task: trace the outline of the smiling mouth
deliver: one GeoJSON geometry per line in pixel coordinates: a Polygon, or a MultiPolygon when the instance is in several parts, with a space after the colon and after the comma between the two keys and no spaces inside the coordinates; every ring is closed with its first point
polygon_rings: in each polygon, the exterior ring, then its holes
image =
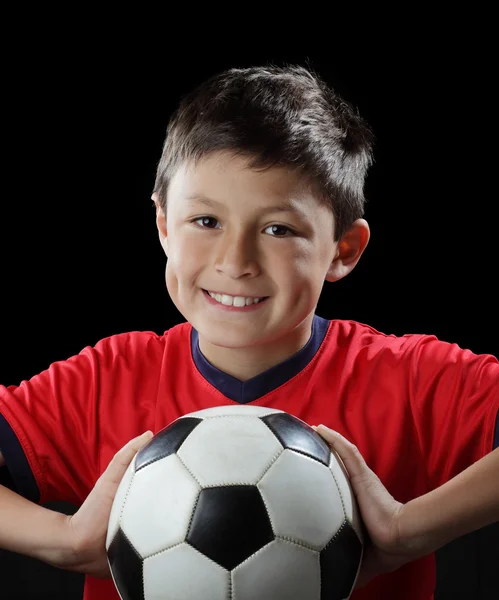
{"type": "MultiPolygon", "coordinates": [[[[220,302],[210,294],[208,290],[204,289],[202,289],[203,293],[209,297],[210,299],[215,300],[221,304],[225,306],[232,306],[230,305],[226,305],[221,302],[220,302]]],[[[250,306],[256,304],[260,304],[262,303],[269,298],[268,296],[266,297],[260,297],[258,301],[257,302],[253,302],[250,304],[245,307],[250,306]]],[[[245,308],[244,306],[242,307],[237,307],[240,308],[245,308]]],[[[222,296],[222,294],[219,295],[222,296]]]]}

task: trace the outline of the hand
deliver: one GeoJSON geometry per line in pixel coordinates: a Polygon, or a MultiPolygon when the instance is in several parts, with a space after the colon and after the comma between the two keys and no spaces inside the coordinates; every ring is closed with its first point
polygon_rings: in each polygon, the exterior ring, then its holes
{"type": "Polygon", "coordinates": [[[68,570],[80,572],[100,578],[110,578],[111,574],[109,568],[105,546],[108,524],[113,501],[120,483],[128,467],[136,453],[153,437],[153,433],[149,431],[131,440],[117,452],[78,511],[68,518],[67,525],[70,531],[72,554],[60,567],[68,570]]]}
{"type": "Polygon", "coordinates": [[[357,448],[340,434],[327,428],[323,425],[312,426],[338,454],[346,467],[368,537],[364,542],[364,555],[359,575],[356,582],[356,588],[363,587],[376,576],[380,574],[393,571],[420,556],[415,554],[413,549],[400,538],[400,516],[404,505],[393,498],[376,475],[367,465],[357,448]]]}

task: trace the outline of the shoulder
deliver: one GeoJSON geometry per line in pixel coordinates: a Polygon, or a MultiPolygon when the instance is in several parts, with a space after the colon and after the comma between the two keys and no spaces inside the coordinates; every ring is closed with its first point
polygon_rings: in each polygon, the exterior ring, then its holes
{"type": "Polygon", "coordinates": [[[354,348],[371,348],[374,350],[386,350],[394,352],[408,352],[420,343],[438,341],[434,335],[412,333],[400,335],[383,332],[370,325],[361,322],[350,320],[331,320],[328,335],[330,343],[345,344],[354,348]]]}
{"type": "Polygon", "coordinates": [[[377,356],[385,358],[391,357],[395,360],[423,364],[436,367],[444,363],[457,365],[470,364],[485,364],[498,365],[498,359],[491,354],[476,354],[472,350],[461,347],[458,343],[441,340],[435,334],[419,333],[393,334],[380,331],[372,326],[364,323],[350,320],[332,320],[330,324],[327,339],[328,343],[332,346],[342,347],[355,354],[359,353],[369,358],[377,356]]]}
{"type": "Polygon", "coordinates": [[[138,360],[153,361],[161,358],[171,345],[178,347],[181,343],[188,343],[191,325],[186,322],[174,326],[162,333],[151,331],[131,331],[116,334],[102,338],[94,345],[85,347],[78,355],[97,360],[103,367],[108,363],[113,363],[117,360],[134,361],[138,360]]]}

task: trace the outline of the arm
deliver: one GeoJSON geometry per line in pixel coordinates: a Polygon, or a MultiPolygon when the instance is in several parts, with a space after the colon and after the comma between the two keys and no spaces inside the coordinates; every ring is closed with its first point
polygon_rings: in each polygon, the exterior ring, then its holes
{"type": "Polygon", "coordinates": [[[400,514],[399,530],[401,538],[406,541],[421,555],[430,553],[455,539],[499,520],[499,447],[440,487],[405,504],[400,514]]]}
{"type": "Polygon", "coordinates": [[[133,439],[117,452],[78,511],[70,516],[47,509],[26,499],[0,484],[0,548],[29,556],[67,570],[76,571],[103,578],[110,577],[105,546],[109,517],[116,492],[123,476],[137,451],[151,439],[151,431],[133,439]]]}
{"type": "Polygon", "coordinates": [[[42,560],[56,566],[60,565],[63,561],[63,557],[70,552],[68,536],[65,535],[66,515],[42,507],[26,499],[0,484],[0,548],[42,560]]]}

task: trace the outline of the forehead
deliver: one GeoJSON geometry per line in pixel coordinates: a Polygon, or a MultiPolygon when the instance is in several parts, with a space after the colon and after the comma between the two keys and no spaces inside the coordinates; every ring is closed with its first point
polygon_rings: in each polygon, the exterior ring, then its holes
{"type": "Polygon", "coordinates": [[[265,208],[272,206],[292,209],[294,207],[301,212],[312,212],[319,204],[318,198],[311,191],[307,181],[298,171],[283,167],[273,167],[263,170],[249,168],[249,158],[221,153],[216,153],[200,159],[197,163],[190,162],[181,164],[173,176],[169,188],[169,201],[181,200],[181,204],[186,206],[200,200],[208,198],[224,204],[265,208]]]}

